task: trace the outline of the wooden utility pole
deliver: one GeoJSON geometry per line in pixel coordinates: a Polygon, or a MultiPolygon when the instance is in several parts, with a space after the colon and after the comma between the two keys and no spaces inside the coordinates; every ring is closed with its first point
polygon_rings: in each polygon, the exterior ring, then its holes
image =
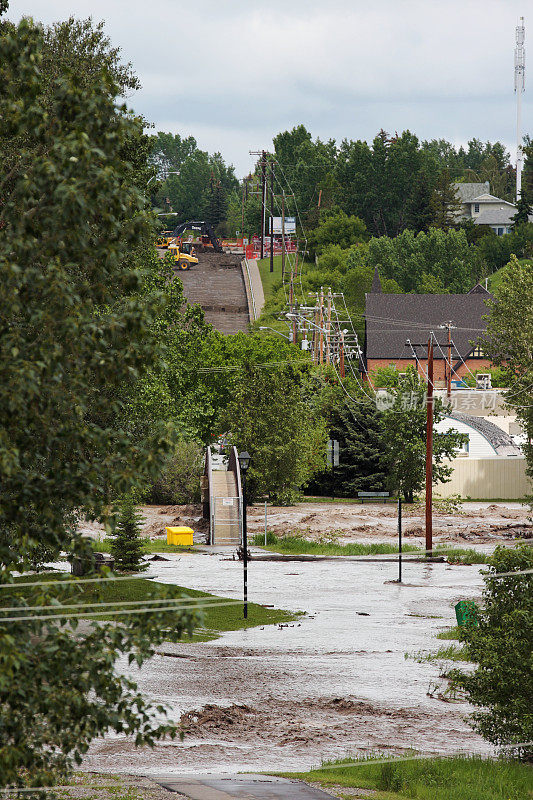
{"type": "Polygon", "coordinates": [[[433,446],[433,426],[434,384],[433,377],[434,373],[433,352],[433,335],[431,332],[428,342],[428,361],[427,408],[426,443],[426,497],[425,520],[425,547],[427,556],[432,556],[432,474],[433,446]]]}
{"type": "Polygon", "coordinates": [[[323,310],[324,298],[323,287],[321,287],[319,305],[319,364],[323,364],[323,356],[324,348],[323,335],[324,317],[323,310]]]}
{"type": "Polygon", "coordinates": [[[327,321],[326,328],[326,363],[329,364],[330,362],[331,338],[331,310],[332,302],[331,287],[329,287],[328,290],[327,321]]]}
{"type": "Polygon", "coordinates": [[[450,321],[447,325],[448,341],[448,349],[447,372],[447,397],[448,403],[451,403],[451,390],[452,368],[452,361],[451,350],[452,346],[451,335],[451,324],[450,321]]]}
{"type": "Polygon", "coordinates": [[[261,170],[261,195],[262,199],[261,208],[261,232],[260,255],[262,260],[264,257],[264,248],[265,226],[265,217],[266,195],[266,154],[264,150],[262,151],[261,170]]]}
{"type": "Polygon", "coordinates": [[[274,238],[273,227],[274,205],[274,162],[271,158],[270,167],[270,273],[274,273],[274,238]]]}

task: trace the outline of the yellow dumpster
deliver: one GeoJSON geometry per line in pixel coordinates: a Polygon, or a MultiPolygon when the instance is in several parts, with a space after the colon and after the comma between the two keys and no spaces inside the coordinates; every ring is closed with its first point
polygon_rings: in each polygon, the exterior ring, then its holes
{"type": "Polygon", "coordinates": [[[178,527],[166,527],[167,537],[167,544],[185,546],[189,546],[193,545],[193,531],[190,527],[180,526],[178,527]]]}

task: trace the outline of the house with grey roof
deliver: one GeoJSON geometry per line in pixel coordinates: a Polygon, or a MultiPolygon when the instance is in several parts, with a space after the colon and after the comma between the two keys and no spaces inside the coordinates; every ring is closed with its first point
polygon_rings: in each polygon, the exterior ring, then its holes
{"type": "MultiPolygon", "coordinates": [[[[453,184],[456,191],[456,196],[461,205],[461,209],[458,213],[458,220],[472,219],[475,225],[487,225],[498,235],[503,235],[511,232],[514,224],[512,219],[516,212],[516,206],[491,194],[489,182],[475,183],[465,183],[457,182],[453,184]]],[[[533,223],[533,214],[530,219],[533,223]]]]}
{"type": "Polygon", "coordinates": [[[491,362],[485,355],[478,341],[486,329],[485,316],[488,312],[487,301],[492,299],[492,294],[479,283],[467,294],[390,294],[381,292],[381,282],[376,268],[371,290],[365,297],[365,365],[368,372],[392,365],[401,372],[412,366],[420,369],[420,374],[426,367],[427,349],[424,345],[432,332],[436,335],[439,346],[434,349],[434,374],[436,385],[444,385],[449,354],[447,343],[447,332],[441,326],[451,323],[452,345],[451,350],[452,380],[461,380],[470,372],[491,370],[491,362]]]}

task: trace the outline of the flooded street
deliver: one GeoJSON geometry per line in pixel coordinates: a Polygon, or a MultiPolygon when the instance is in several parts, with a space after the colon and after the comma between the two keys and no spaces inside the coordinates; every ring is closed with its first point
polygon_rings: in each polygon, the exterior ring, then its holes
{"type": "MultiPolygon", "coordinates": [[[[84,764],[84,770],[146,774],[278,770],[314,767],[322,760],[378,751],[400,753],[412,748],[425,753],[448,753],[466,750],[478,753],[491,753],[491,747],[473,732],[464,719],[471,709],[465,704],[437,699],[446,684],[440,676],[445,664],[419,663],[403,655],[450,644],[434,638],[438,632],[455,624],[454,605],[460,598],[480,596],[482,584],[479,566],[450,566],[446,564],[404,563],[403,585],[392,583],[397,577],[397,562],[336,560],[312,562],[251,562],[249,566],[249,600],[307,614],[287,627],[272,626],[225,633],[216,641],[200,644],[162,645],[154,658],[141,669],[127,669],[125,660],[118,666],[136,679],[142,692],[153,701],[167,703],[175,721],[183,717],[187,731],[184,741],[166,741],[137,751],[131,741],[115,736],[93,743],[84,764]]],[[[231,551],[184,553],[151,564],[148,573],[164,583],[173,583],[229,597],[242,597],[242,563],[231,560],[231,551]]]]}

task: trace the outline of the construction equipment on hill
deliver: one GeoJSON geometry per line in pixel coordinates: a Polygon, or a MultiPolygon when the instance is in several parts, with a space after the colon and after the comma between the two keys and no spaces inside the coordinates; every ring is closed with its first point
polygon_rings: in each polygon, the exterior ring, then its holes
{"type": "Polygon", "coordinates": [[[212,246],[213,252],[221,253],[223,252],[223,248],[210,223],[203,221],[183,222],[175,228],[172,234],[174,238],[180,237],[182,233],[188,230],[195,231],[200,231],[202,239],[202,246],[210,250],[212,246]]]}
{"type": "Polygon", "coordinates": [[[171,230],[163,231],[158,235],[156,241],[156,247],[161,248],[167,249],[174,241],[174,236],[171,230]]]}
{"type": "Polygon", "coordinates": [[[182,243],[177,240],[168,246],[168,251],[174,261],[178,266],[180,270],[188,270],[193,265],[198,264],[198,258],[195,257],[195,250],[191,243],[182,243]]]}

